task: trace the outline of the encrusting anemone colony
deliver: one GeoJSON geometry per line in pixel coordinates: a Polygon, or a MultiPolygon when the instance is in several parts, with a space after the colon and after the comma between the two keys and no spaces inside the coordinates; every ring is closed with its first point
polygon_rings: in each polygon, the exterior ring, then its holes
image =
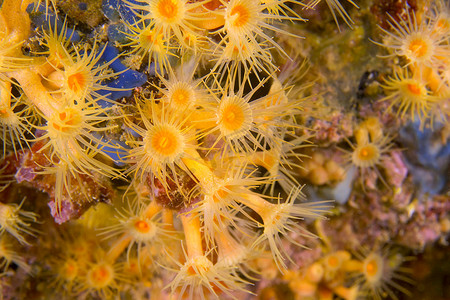
{"type": "MultiPolygon", "coordinates": [[[[422,299],[420,287],[432,280],[418,271],[448,259],[446,235],[450,232],[448,187],[450,88],[450,5],[444,0],[323,1],[317,0],[148,0],[60,1],[2,0],[0,11],[0,122],[2,150],[0,168],[0,299],[285,299],[401,299],[413,295],[422,299]]],[[[434,276],[435,298],[450,292],[434,276]]]]}

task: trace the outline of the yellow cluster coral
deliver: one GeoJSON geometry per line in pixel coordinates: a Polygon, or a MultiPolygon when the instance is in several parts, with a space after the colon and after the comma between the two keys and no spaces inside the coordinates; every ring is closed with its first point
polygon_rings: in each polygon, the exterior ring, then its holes
{"type": "MultiPolygon", "coordinates": [[[[121,74],[108,70],[113,61],[99,63],[106,48],[96,41],[79,48],[72,41],[66,23],[60,29],[55,21],[43,35],[41,43],[45,49],[36,55],[24,57],[21,46],[30,36],[30,18],[19,1],[5,0],[2,7],[1,81],[3,103],[21,123],[14,126],[6,118],[1,121],[8,136],[34,144],[33,153],[44,156],[44,163],[37,163],[35,174],[56,176],[54,185],[55,215],[65,214],[66,201],[81,202],[75,198],[74,184],[90,202],[86,178],[97,181],[96,176],[129,178],[131,182],[116,212],[99,209],[88,213],[85,218],[105,220],[98,228],[108,242],[100,243],[87,234],[67,245],[70,233],[61,237],[66,244],[52,268],[57,275],[57,286],[64,288],[67,295],[88,295],[108,298],[127,286],[124,266],[134,263],[136,276],[145,276],[152,264],[158,264],[173,272],[172,280],[166,287],[172,295],[196,297],[217,297],[238,290],[246,291],[246,286],[253,278],[250,273],[252,259],[269,249],[278,268],[284,271],[288,258],[281,243],[284,238],[299,246],[303,245],[288,235],[296,231],[305,237],[316,237],[298,222],[301,218],[322,218],[330,206],[329,202],[303,203],[302,187],[288,169],[298,165],[299,155],[295,153],[308,139],[295,137],[296,117],[302,114],[304,101],[301,97],[290,97],[288,89],[277,78],[270,47],[287,56],[286,52],[265,31],[288,34],[272,24],[276,21],[297,21],[302,19],[283,1],[272,3],[245,0],[222,1],[216,5],[207,1],[190,2],[183,0],[150,0],[139,4],[124,2],[141,19],[127,25],[129,42],[123,45],[152,63],[158,63],[155,90],[149,94],[135,95],[135,105],[121,106],[101,95],[100,90],[115,91],[104,83],[121,74]],[[30,107],[35,120],[24,118],[11,99],[12,86],[25,96],[21,105],[30,107]],[[197,53],[213,59],[214,64],[208,76],[196,80],[200,62],[197,53]],[[126,166],[123,170],[114,165],[107,152],[128,152],[120,158],[126,166]],[[121,146],[105,139],[104,135],[118,129],[124,142],[121,146]],[[223,26],[210,34],[198,27],[208,20],[223,26]],[[113,104],[116,111],[128,111],[122,116],[112,116],[113,108],[100,106],[101,101],[113,104]],[[286,192],[285,196],[275,194],[274,187],[277,180],[286,192]],[[256,166],[267,167],[267,176],[256,176],[256,166]],[[270,196],[258,192],[257,188],[272,186],[270,196]],[[184,57],[175,69],[170,59],[180,55],[184,57]],[[272,85],[268,93],[256,96],[262,86],[272,85]],[[259,82],[252,84],[250,72],[258,73],[259,82]],[[254,85],[251,93],[245,90],[246,84],[254,85]],[[219,43],[212,37],[221,37],[219,43]]],[[[0,211],[5,215],[0,225],[22,242],[26,242],[18,232],[32,233],[21,218],[35,219],[35,215],[3,204],[0,211]]],[[[11,139],[7,142],[15,147],[18,141],[11,139]]],[[[16,260],[11,256],[6,263],[16,260]]]]}
{"type": "MultiPolygon", "coordinates": [[[[238,298],[253,291],[251,285],[259,280],[260,275],[273,278],[283,271],[292,289],[300,299],[332,299],[333,294],[351,300],[362,294],[378,299],[386,294],[393,297],[389,284],[400,291],[394,280],[400,260],[381,250],[353,256],[346,251],[326,252],[321,259],[299,271],[292,271],[292,247],[308,248],[305,241],[318,237],[307,229],[305,219],[323,219],[334,204],[330,201],[309,202],[303,193],[300,174],[317,186],[344,179],[344,169],[317,150],[305,164],[302,149],[311,146],[312,135],[302,135],[309,117],[323,115],[325,110],[306,95],[314,84],[293,87],[288,83],[302,81],[303,64],[288,63],[280,71],[276,58],[291,60],[286,49],[271,35],[283,35],[298,39],[283,22],[305,22],[299,12],[313,9],[321,1],[277,0],[164,0],[120,1],[122,17],[119,29],[113,23],[105,32],[119,36],[111,48],[123,50],[122,54],[106,60],[108,49],[99,34],[89,42],[90,34],[77,43],[67,20],[60,23],[50,18],[58,3],[45,1],[44,10],[37,8],[31,14],[46,13],[44,25],[32,31],[27,1],[4,0],[0,12],[0,119],[3,154],[0,169],[0,193],[6,194],[14,173],[18,182],[26,181],[50,195],[53,216],[58,223],[80,217],[60,226],[41,226],[42,236],[35,228],[38,210],[49,221],[48,207],[25,199],[20,205],[0,200],[0,270],[11,271],[14,263],[22,273],[38,273],[39,280],[51,278],[53,291],[41,284],[37,288],[44,298],[53,293],[68,298],[111,299],[117,297],[145,298],[238,298]],[[117,102],[108,93],[126,90],[108,85],[130,70],[112,66],[121,63],[122,57],[127,57],[148,81],[129,88],[130,95],[117,102]],[[33,260],[28,261],[16,253],[20,248],[31,249],[33,260]],[[36,212],[29,211],[29,206],[37,207],[36,212]],[[356,275],[349,282],[347,275],[356,275]]],[[[443,66],[447,63],[448,40],[442,38],[429,45],[441,49],[420,67],[418,58],[397,78],[403,81],[411,72],[441,80],[443,84],[405,87],[412,93],[420,93],[422,102],[400,108],[400,114],[418,109],[422,121],[446,106],[437,99],[448,84],[443,66]]],[[[377,119],[369,118],[358,126],[346,159],[361,170],[376,169],[391,146],[391,138],[384,135],[377,119]]],[[[432,36],[446,36],[445,15],[428,18],[427,28],[434,24],[432,36]]],[[[354,24],[339,1],[326,0],[335,20],[338,13],[350,27],[354,24]]],[[[403,34],[402,22],[392,24],[403,34]]],[[[419,45],[411,48],[420,54],[419,45]]],[[[349,6],[356,6],[356,2],[348,0],[349,6]]]]}

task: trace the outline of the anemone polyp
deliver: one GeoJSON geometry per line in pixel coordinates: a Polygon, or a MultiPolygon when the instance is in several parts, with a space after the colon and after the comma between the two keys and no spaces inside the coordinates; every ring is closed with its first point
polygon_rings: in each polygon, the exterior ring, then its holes
{"type": "Polygon", "coordinates": [[[169,124],[160,124],[162,125],[152,127],[148,132],[144,139],[145,147],[148,154],[157,156],[161,161],[173,162],[180,157],[184,150],[184,137],[178,128],[174,127],[169,124]]]}
{"type": "Polygon", "coordinates": [[[130,234],[136,242],[147,242],[155,238],[158,231],[158,227],[154,222],[147,218],[140,217],[136,217],[129,220],[129,230],[130,234]]]}
{"type": "Polygon", "coordinates": [[[231,96],[223,99],[220,104],[218,109],[217,116],[217,122],[219,126],[221,132],[226,138],[233,139],[238,139],[242,137],[248,133],[252,126],[253,118],[249,103],[242,98],[238,96],[231,96]]]}
{"type": "Polygon", "coordinates": [[[379,254],[375,253],[371,253],[364,259],[363,263],[363,267],[362,272],[368,284],[373,285],[377,284],[380,280],[383,274],[384,270],[384,264],[383,259],[379,254]]]}
{"type": "Polygon", "coordinates": [[[434,43],[432,39],[428,34],[420,32],[416,32],[406,37],[400,49],[399,54],[402,54],[411,62],[425,63],[431,60],[435,52],[435,47],[434,43]]]}
{"type": "Polygon", "coordinates": [[[137,172],[137,177],[144,181],[148,174],[153,185],[155,176],[166,189],[168,186],[167,179],[170,172],[176,179],[176,166],[184,170],[186,169],[182,160],[189,150],[193,150],[196,146],[192,142],[196,135],[192,130],[192,128],[184,125],[188,118],[180,118],[169,109],[164,102],[154,103],[154,99],[150,99],[151,118],[151,120],[141,108],[141,114],[145,128],[132,124],[131,125],[134,131],[142,137],[142,141],[135,141],[129,142],[134,148],[130,151],[129,160],[133,165],[128,172],[137,172]]]}
{"type": "Polygon", "coordinates": [[[401,255],[392,253],[386,248],[380,249],[382,250],[362,251],[365,253],[356,253],[356,255],[360,261],[360,268],[355,275],[356,284],[360,286],[360,294],[368,297],[371,299],[380,300],[386,298],[388,295],[390,299],[398,300],[399,298],[395,292],[396,290],[406,295],[410,294],[407,286],[401,283],[412,283],[412,281],[408,275],[411,271],[407,268],[399,266],[405,260],[401,255]]]}
{"type": "Polygon", "coordinates": [[[396,69],[393,76],[388,78],[382,86],[388,95],[379,101],[389,101],[388,111],[393,109],[393,107],[397,107],[397,114],[403,119],[408,113],[413,121],[414,121],[417,115],[422,124],[423,124],[425,120],[429,118],[438,99],[430,93],[432,92],[428,88],[426,82],[409,73],[407,69],[396,69]]]}
{"type": "Polygon", "coordinates": [[[66,281],[72,281],[76,278],[79,273],[79,265],[77,261],[73,259],[69,258],[64,263],[59,270],[59,274],[62,279],[66,281]]]}
{"type": "Polygon", "coordinates": [[[368,144],[361,145],[357,145],[352,154],[352,160],[354,164],[358,167],[363,168],[371,167],[374,166],[380,162],[381,153],[381,149],[376,144],[372,143],[368,143],[368,144]]]}
{"type": "Polygon", "coordinates": [[[23,211],[21,209],[23,202],[19,205],[15,204],[6,204],[0,203],[0,234],[6,231],[17,239],[20,243],[24,244],[28,244],[23,235],[24,233],[33,236],[36,231],[32,228],[28,222],[37,222],[37,215],[31,212],[23,211]]]}
{"type": "Polygon", "coordinates": [[[405,58],[408,65],[412,64],[422,69],[425,67],[439,67],[441,58],[449,55],[448,47],[445,44],[446,37],[441,36],[438,34],[433,34],[433,22],[428,23],[424,22],[418,23],[414,12],[405,7],[405,19],[396,20],[390,14],[388,22],[392,31],[381,28],[385,35],[385,41],[382,43],[374,42],[383,47],[393,50],[394,54],[405,58]]]}
{"type": "Polygon", "coordinates": [[[235,28],[243,27],[243,26],[247,25],[250,20],[250,13],[251,7],[246,7],[245,5],[239,4],[234,6],[233,6],[229,12],[228,18],[229,22],[229,26],[233,26],[235,28]]]}
{"type": "Polygon", "coordinates": [[[174,22],[175,20],[180,19],[183,17],[183,4],[185,4],[181,1],[169,0],[161,0],[156,3],[156,10],[154,10],[158,13],[157,16],[158,16],[163,20],[164,20],[168,23],[174,22]]]}
{"type": "Polygon", "coordinates": [[[78,133],[83,125],[83,117],[82,113],[78,110],[74,108],[70,107],[66,107],[61,111],[55,112],[52,116],[48,121],[48,126],[50,135],[56,138],[62,135],[68,135],[72,136],[78,133]]]}
{"type": "Polygon", "coordinates": [[[68,88],[74,92],[76,94],[85,89],[86,89],[86,85],[88,81],[88,76],[83,71],[79,71],[74,73],[67,76],[67,84],[68,88]]]}
{"type": "Polygon", "coordinates": [[[193,90],[191,86],[188,84],[184,82],[177,82],[172,88],[169,92],[168,95],[169,101],[172,105],[177,107],[182,110],[183,108],[187,108],[194,104],[196,99],[195,100],[195,95],[193,90]]]}
{"type": "Polygon", "coordinates": [[[204,16],[202,14],[194,12],[197,7],[199,7],[205,3],[205,1],[199,1],[192,3],[185,0],[145,0],[144,3],[129,2],[125,1],[128,6],[133,10],[138,10],[145,13],[140,15],[143,21],[148,23],[149,27],[162,34],[164,40],[169,44],[174,39],[183,46],[187,46],[184,42],[184,37],[185,33],[197,35],[191,22],[195,20],[204,20],[204,16]]]}
{"type": "Polygon", "coordinates": [[[88,286],[96,290],[101,290],[106,288],[114,283],[115,273],[113,266],[107,263],[98,263],[91,266],[86,275],[86,278],[88,286]]]}

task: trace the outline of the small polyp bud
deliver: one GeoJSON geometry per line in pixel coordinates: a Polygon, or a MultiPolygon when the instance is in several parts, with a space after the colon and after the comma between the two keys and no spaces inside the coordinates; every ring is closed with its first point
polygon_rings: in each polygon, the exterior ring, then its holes
{"type": "Polygon", "coordinates": [[[338,251],[330,254],[325,257],[323,262],[326,269],[330,271],[334,272],[338,270],[342,267],[344,263],[350,260],[350,254],[346,251],[341,250],[343,251],[338,251]]]}
{"type": "Polygon", "coordinates": [[[376,140],[382,137],[383,135],[382,128],[378,118],[374,117],[370,117],[372,118],[368,118],[364,123],[364,124],[368,131],[370,135],[372,141],[376,140]]]}
{"type": "Polygon", "coordinates": [[[312,160],[319,165],[323,165],[325,161],[325,157],[321,153],[315,152],[312,156],[312,160]]]}
{"type": "Polygon", "coordinates": [[[315,163],[310,159],[309,159],[304,162],[303,168],[298,168],[299,176],[303,177],[307,177],[311,171],[312,170],[318,165],[315,163]]]}
{"type": "Polygon", "coordinates": [[[258,259],[257,260],[257,265],[258,269],[261,273],[262,277],[269,280],[273,280],[278,274],[278,269],[275,263],[272,259],[268,258],[260,258],[258,259]]]}
{"type": "Polygon", "coordinates": [[[369,138],[368,130],[364,127],[360,127],[355,131],[354,135],[356,140],[357,145],[363,145],[369,143],[368,137],[369,138]]]}
{"type": "Polygon", "coordinates": [[[345,176],[345,170],[341,167],[334,161],[332,160],[328,160],[325,164],[325,168],[328,173],[330,180],[342,180],[345,176]]]}
{"type": "Polygon", "coordinates": [[[100,263],[92,266],[88,271],[86,277],[87,282],[89,286],[95,289],[100,290],[112,284],[114,281],[115,272],[113,266],[107,263],[100,263]]]}
{"type": "Polygon", "coordinates": [[[313,297],[315,294],[317,289],[317,285],[306,280],[300,280],[295,280],[291,282],[290,283],[290,288],[295,291],[296,294],[301,297],[313,297]]]}
{"type": "Polygon", "coordinates": [[[64,85],[64,75],[62,71],[58,70],[51,73],[47,76],[47,80],[46,85],[52,89],[61,89],[64,85]]]}
{"type": "Polygon", "coordinates": [[[316,185],[322,185],[329,181],[329,177],[327,172],[323,167],[319,166],[318,166],[311,170],[311,171],[309,175],[309,179],[311,182],[312,183],[316,185]]]}
{"type": "Polygon", "coordinates": [[[311,265],[308,268],[306,272],[306,279],[311,282],[313,283],[317,283],[322,280],[322,278],[324,274],[324,269],[322,265],[320,263],[316,262],[311,265]]]}

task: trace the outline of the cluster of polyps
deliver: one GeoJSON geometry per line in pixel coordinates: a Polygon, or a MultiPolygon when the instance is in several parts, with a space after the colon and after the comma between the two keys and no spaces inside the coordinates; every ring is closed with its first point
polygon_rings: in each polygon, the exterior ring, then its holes
{"type": "MultiPolygon", "coordinates": [[[[160,87],[160,94],[145,98],[136,97],[136,105],[130,108],[134,118],[126,115],[124,123],[129,129],[127,144],[131,149],[124,161],[128,166],[126,173],[133,181],[129,190],[137,189],[137,203],[130,203],[128,211],[118,213],[117,223],[106,226],[105,231],[112,240],[108,252],[100,259],[73,254],[66,259],[81,258],[77,267],[70,263],[61,269],[59,279],[73,288],[73,292],[85,292],[107,297],[117,288],[121,279],[115,266],[127,248],[128,263],[136,256],[141,268],[149,268],[148,256],[157,256],[150,250],[157,245],[163,248],[168,258],[160,263],[177,272],[169,286],[172,293],[217,296],[221,291],[229,294],[236,289],[244,290],[251,277],[245,275],[251,267],[248,261],[269,247],[277,266],[282,270],[286,267],[286,255],[281,244],[283,236],[292,243],[301,245],[288,235],[293,232],[306,237],[314,236],[299,224],[299,219],[321,217],[328,207],[326,203],[302,204],[296,203],[303,199],[302,188],[289,170],[297,167],[299,156],[294,152],[306,139],[295,137],[297,115],[301,114],[304,99],[290,97],[288,90],[274,75],[276,70],[269,49],[273,47],[284,54],[284,50],[266,34],[265,30],[287,33],[274,25],[274,21],[301,19],[285,4],[292,1],[259,1],[241,0],[222,1],[210,10],[203,6],[207,1],[193,3],[181,0],[158,0],[129,7],[139,12],[140,20],[130,25],[130,47],[148,54],[169,74],[169,78],[158,77],[165,87],[160,87]],[[204,54],[201,41],[204,36],[213,46],[209,54],[216,62],[212,69],[223,71],[221,75],[212,73],[202,80],[194,78],[198,64],[191,66],[190,76],[185,76],[182,71],[173,71],[166,56],[174,48],[182,55],[193,49],[193,54],[204,54]],[[215,44],[197,29],[211,19],[220,29],[210,33],[220,40],[215,44]],[[287,196],[266,195],[255,190],[273,185],[279,180],[287,196]],[[251,72],[262,72],[263,79],[256,83],[252,92],[246,93],[244,88],[251,72]],[[269,94],[257,98],[256,91],[273,81],[269,94]],[[257,177],[256,166],[267,167],[268,176],[257,177]],[[183,234],[180,239],[176,229],[177,222],[181,223],[183,234]]],[[[70,196],[71,182],[75,180],[83,187],[81,175],[102,174],[109,177],[118,175],[117,169],[101,159],[107,157],[101,149],[115,146],[103,141],[101,135],[113,128],[104,124],[113,119],[97,102],[105,99],[99,95],[99,90],[106,89],[104,81],[118,75],[107,70],[111,62],[101,65],[99,61],[102,52],[95,42],[91,47],[73,47],[64,27],[59,31],[55,27],[43,36],[43,46],[49,48],[39,56],[24,58],[20,45],[29,38],[30,24],[28,15],[16,0],[7,0],[3,2],[0,59],[2,103],[16,115],[16,123],[3,121],[5,130],[15,133],[9,136],[42,143],[39,151],[49,160],[41,174],[56,174],[56,201],[70,196]],[[12,84],[27,97],[23,105],[31,107],[36,119],[23,118],[11,95],[12,84]],[[41,132],[35,138],[29,129],[30,138],[23,128],[37,129],[41,132]]],[[[26,231],[27,224],[19,217],[33,219],[34,215],[14,211],[16,219],[3,225],[8,232],[26,231]]],[[[13,146],[18,141],[9,141],[13,146]]]]}
{"type": "Polygon", "coordinates": [[[329,252],[300,272],[292,271],[288,271],[284,277],[289,283],[290,288],[300,297],[305,297],[314,299],[339,297],[348,300],[353,300],[361,298],[380,300],[389,297],[389,299],[399,299],[398,291],[406,295],[410,295],[410,291],[406,288],[405,283],[410,284],[414,284],[409,275],[412,271],[400,265],[408,259],[393,251],[386,247],[382,249],[363,249],[353,257],[349,252],[342,250],[329,252]]]}
{"type": "Polygon", "coordinates": [[[160,78],[165,87],[159,87],[158,97],[136,98],[138,115],[127,118],[126,123],[131,132],[127,142],[131,149],[126,162],[130,165],[127,172],[134,180],[129,190],[138,195],[136,200],[130,200],[129,209],[118,214],[118,223],[105,228],[105,234],[114,240],[110,253],[111,259],[115,259],[127,249],[128,257],[136,245],[140,256],[156,244],[166,249],[165,256],[160,263],[168,266],[177,273],[170,286],[173,293],[205,296],[204,293],[217,296],[220,291],[228,294],[235,289],[245,289],[246,279],[238,274],[248,274],[250,260],[269,247],[275,262],[282,271],[286,266],[286,258],[281,242],[283,237],[295,244],[299,244],[288,235],[293,232],[306,237],[314,236],[298,223],[298,219],[322,217],[328,207],[327,203],[296,203],[302,199],[301,186],[290,173],[290,168],[296,168],[300,158],[293,150],[301,146],[305,140],[294,137],[292,133],[299,126],[295,121],[295,116],[301,114],[303,99],[290,98],[286,88],[278,88],[281,84],[277,79],[267,95],[254,99],[254,94],[266,81],[261,82],[250,94],[244,93],[244,85],[228,77],[222,83],[214,73],[201,81],[182,74],[196,74],[183,65],[177,70],[169,69],[169,79],[160,78]],[[272,185],[279,180],[288,197],[263,195],[255,190],[272,185]],[[177,225],[180,221],[184,235],[181,243],[173,242],[177,225]],[[257,176],[256,166],[268,167],[269,175],[264,177],[257,176]]]}
{"type": "Polygon", "coordinates": [[[55,193],[56,206],[59,211],[61,199],[70,197],[70,181],[74,180],[81,182],[79,175],[91,176],[93,172],[115,177],[119,171],[98,159],[98,154],[102,153],[101,149],[107,146],[116,147],[101,140],[101,134],[112,127],[98,125],[111,119],[108,110],[98,105],[97,101],[104,98],[97,92],[101,90],[112,90],[105,86],[104,81],[118,74],[108,71],[109,63],[99,65],[99,60],[105,48],[101,51],[96,43],[91,47],[76,48],[70,41],[71,36],[67,36],[67,27],[57,28],[55,24],[50,24],[50,30],[44,34],[42,43],[45,49],[40,56],[26,57],[22,54],[21,46],[30,35],[30,18],[18,1],[8,1],[2,7],[2,24],[0,52],[0,89],[1,97],[0,121],[3,129],[4,155],[10,144],[15,151],[18,144],[22,149],[24,144],[39,141],[43,144],[39,151],[48,160],[43,165],[35,166],[44,174],[52,174],[56,176],[55,193]],[[15,98],[12,94],[14,89],[22,93],[23,97],[15,98]],[[34,129],[38,130],[39,134],[35,136],[34,129]]]}
{"type": "Polygon", "coordinates": [[[389,16],[391,31],[381,28],[385,35],[384,41],[380,45],[392,51],[391,56],[401,57],[405,62],[404,67],[394,69],[394,75],[387,79],[383,87],[388,95],[380,101],[390,101],[389,110],[397,106],[397,115],[404,119],[409,114],[412,120],[419,118],[422,128],[428,120],[432,126],[435,119],[446,123],[449,115],[450,83],[448,73],[450,58],[450,46],[449,42],[450,24],[450,9],[444,1],[437,1],[426,15],[417,16],[410,8],[404,8],[404,18],[397,21],[395,16],[389,16]]]}

